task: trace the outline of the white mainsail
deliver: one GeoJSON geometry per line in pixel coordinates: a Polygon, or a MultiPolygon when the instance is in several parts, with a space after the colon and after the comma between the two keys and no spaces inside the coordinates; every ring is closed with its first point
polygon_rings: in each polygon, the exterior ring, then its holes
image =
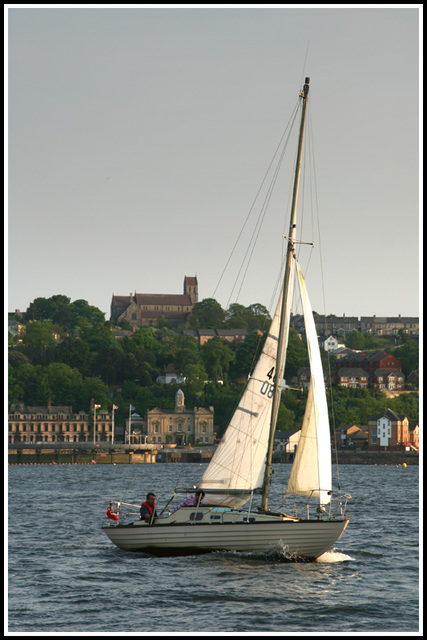
{"type": "MultiPolygon", "coordinates": [[[[243,395],[218,448],[215,453],[198,486],[200,490],[223,490],[224,494],[209,494],[209,502],[237,508],[247,502],[249,495],[239,495],[228,491],[238,491],[247,492],[262,486],[271,421],[271,409],[275,376],[279,375],[279,380],[282,381],[286,358],[282,359],[282,370],[277,374],[276,367],[277,350],[283,292],[282,292],[261,354],[249,379],[243,395]]],[[[285,340],[284,348],[286,352],[289,323],[293,276],[292,278],[285,303],[289,311],[286,315],[285,340]]]]}
{"type": "Polygon", "coordinates": [[[312,311],[303,275],[298,263],[296,263],[298,279],[302,301],[311,373],[311,379],[306,408],[299,442],[286,493],[293,495],[311,496],[319,497],[320,505],[328,504],[331,497],[329,493],[332,489],[332,476],[329,423],[325,386],[316,329],[312,311]]]}

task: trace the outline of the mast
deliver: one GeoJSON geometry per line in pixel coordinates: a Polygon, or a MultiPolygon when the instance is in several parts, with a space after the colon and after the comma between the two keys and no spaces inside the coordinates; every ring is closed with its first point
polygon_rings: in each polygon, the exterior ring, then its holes
{"type": "Polygon", "coordinates": [[[307,104],[310,78],[306,77],[304,86],[300,96],[302,100],[302,110],[299,135],[299,140],[295,172],[291,216],[285,270],[284,274],[282,303],[276,362],[276,368],[274,380],[274,391],[272,405],[269,440],[262,493],[261,510],[266,511],[268,505],[274,437],[276,426],[281,393],[282,375],[282,370],[288,342],[292,285],[292,263],[296,234],[296,215],[300,176],[307,104]]]}

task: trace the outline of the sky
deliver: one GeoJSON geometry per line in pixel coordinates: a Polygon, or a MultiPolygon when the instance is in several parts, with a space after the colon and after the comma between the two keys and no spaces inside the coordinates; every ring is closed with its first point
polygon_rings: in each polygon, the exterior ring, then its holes
{"type": "Polygon", "coordinates": [[[7,62],[6,257],[7,311],[25,310],[35,298],[63,294],[72,300],[83,299],[102,310],[109,320],[111,296],[138,293],[182,294],[184,276],[198,276],[199,300],[214,297],[225,310],[233,301],[246,306],[259,303],[270,309],[288,223],[289,185],[293,177],[294,150],[263,221],[255,249],[245,254],[258,215],[251,208],[296,103],[306,75],[310,77],[307,161],[316,182],[311,188],[304,179],[300,191],[301,217],[312,222],[301,228],[301,240],[315,244],[298,246],[313,309],[319,313],[353,316],[419,316],[420,294],[420,43],[419,39],[420,5],[275,5],[6,5],[7,62]],[[249,266],[242,262],[245,255],[252,255],[249,266]]]}

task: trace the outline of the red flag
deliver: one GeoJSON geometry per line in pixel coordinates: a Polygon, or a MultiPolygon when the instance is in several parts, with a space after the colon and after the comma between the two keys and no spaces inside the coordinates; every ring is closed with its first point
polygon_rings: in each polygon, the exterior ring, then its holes
{"type": "Polygon", "coordinates": [[[117,514],[113,513],[110,508],[107,508],[106,514],[107,516],[107,518],[117,521],[119,521],[119,516],[118,518],[117,514]]]}
{"type": "Polygon", "coordinates": [[[119,409],[117,408],[119,407],[113,404],[113,409],[115,410],[119,409]]]}
{"type": "Polygon", "coordinates": [[[101,408],[101,405],[95,404],[95,409],[97,409],[101,408]]]}

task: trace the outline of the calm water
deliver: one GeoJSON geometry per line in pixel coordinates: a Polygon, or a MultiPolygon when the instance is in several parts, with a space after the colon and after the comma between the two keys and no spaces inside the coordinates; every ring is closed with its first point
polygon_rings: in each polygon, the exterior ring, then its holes
{"type": "MultiPolygon", "coordinates": [[[[148,490],[155,490],[161,507],[177,483],[182,487],[198,481],[205,464],[110,465],[9,465],[9,610],[8,631],[26,635],[34,633],[63,635],[81,633],[98,635],[137,634],[224,634],[343,633],[395,632],[415,634],[419,629],[419,555],[418,467],[397,468],[393,466],[340,466],[341,487],[352,495],[347,513],[353,519],[334,549],[313,563],[286,563],[277,556],[225,553],[179,558],[154,558],[144,554],[121,551],[109,542],[100,527],[108,522],[104,514],[110,498],[140,503],[148,490]]],[[[286,482],[290,465],[275,465],[275,482],[286,482]]]]}

